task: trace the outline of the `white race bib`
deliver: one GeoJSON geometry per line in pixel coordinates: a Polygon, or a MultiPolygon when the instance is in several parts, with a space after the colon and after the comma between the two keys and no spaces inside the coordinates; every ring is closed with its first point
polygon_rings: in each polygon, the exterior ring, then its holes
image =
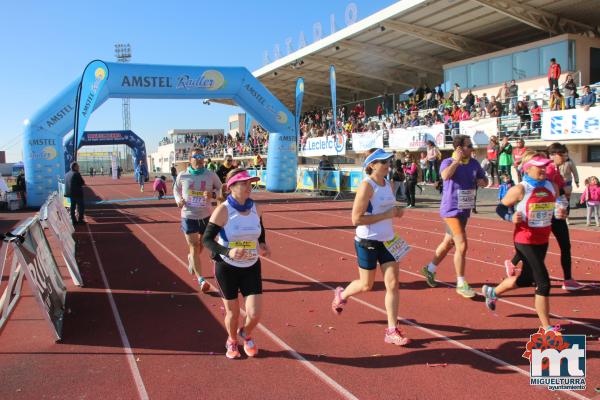
{"type": "Polygon", "coordinates": [[[528,227],[541,228],[550,226],[555,207],[554,203],[533,203],[528,205],[529,212],[527,217],[528,219],[528,227]]]}
{"type": "Polygon", "coordinates": [[[232,249],[233,248],[239,248],[245,250],[245,259],[250,259],[254,258],[258,256],[257,246],[255,241],[234,241],[228,243],[228,248],[232,249]]]}
{"type": "Polygon", "coordinates": [[[457,190],[458,202],[458,209],[465,210],[469,210],[475,207],[475,197],[476,189],[470,189],[468,190],[457,190]]]}
{"type": "Polygon", "coordinates": [[[203,191],[188,190],[187,194],[187,198],[185,200],[187,206],[196,208],[207,207],[207,192],[203,191]]]}
{"type": "Polygon", "coordinates": [[[392,255],[396,261],[400,261],[411,249],[409,245],[402,239],[396,234],[393,239],[388,241],[384,241],[384,245],[386,248],[392,255]]]}

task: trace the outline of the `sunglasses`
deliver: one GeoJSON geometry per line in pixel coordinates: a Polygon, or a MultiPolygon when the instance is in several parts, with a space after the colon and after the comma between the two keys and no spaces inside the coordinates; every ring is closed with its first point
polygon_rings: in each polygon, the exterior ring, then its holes
{"type": "Polygon", "coordinates": [[[204,155],[200,154],[196,154],[192,155],[192,158],[197,159],[204,159],[205,157],[204,155]]]}
{"type": "Polygon", "coordinates": [[[463,146],[470,149],[473,149],[473,144],[467,144],[469,145],[463,146]]]}

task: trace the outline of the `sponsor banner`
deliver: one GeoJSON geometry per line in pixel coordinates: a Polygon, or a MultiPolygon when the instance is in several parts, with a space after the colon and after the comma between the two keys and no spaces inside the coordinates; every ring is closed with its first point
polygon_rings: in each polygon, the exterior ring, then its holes
{"type": "Polygon", "coordinates": [[[600,139],[600,107],[593,107],[586,111],[583,109],[577,109],[558,111],[547,111],[542,114],[542,139],[549,141],[557,141],[587,139],[600,139]]]}
{"type": "Polygon", "coordinates": [[[346,137],[341,134],[333,136],[333,135],[307,139],[301,149],[300,156],[311,157],[319,157],[323,155],[333,156],[338,155],[345,155],[346,149],[346,137]]]}
{"type": "Polygon", "coordinates": [[[317,187],[317,170],[309,170],[303,169],[305,170],[298,170],[297,183],[297,188],[301,190],[315,190],[317,187]]]}
{"type": "Polygon", "coordinates": [[[118,172],[117,157],[114,153],[111,157],[111,162],[112,178],[113,180],[117,180],[118,178],[118,172]]]}
{"type": "Polygon", "coordinates": [[[83,283],[75,255],[76,253],[75,242],[72,235],[74,231],[70,218],[65,209],[60,202],[59,196],[55,192],[49,199],[46,209],[47,222],[52,232],[59,241],[61,245],[62,254],[73,282],[78,286],[83,286],[83,283]]]}
{"type": "Polygon", "coordinates": [[[111,157],[112,153],[113,152],[78,152],[78,158],[80,159],[88,157],[92,158],[96,157],[107,158],[111,157]]]}
{"type": "Polygon", "coordinates": [[[341,176],[341,190],[347,192],[357,192],[359,186],[363,179],[363,172],[358,170],[340,170],[341,176]]]}
{"type": "Polygon", "coordinates": [[[108,78],[108,68],[104,62],[97,60],[90,63],[84,71],[79,89],[80,91],[76,107],[76,117],[74,130],[75,134],[75,149],[79,148],[79,145],[88,120],[95,108],[99,95],[108,78]]]}
{"type": "Polygon", "coordinates": [[[363,171],[350,171],[349,178],[349,188],[351,192],[357,192],[358,189],[363,179],[364,175],[363,171]]]}
{"type": "Polygon", "coordinates": [[[303,100],[304,90],[304,79],[299,77],[296,83],[295,102],[295,127],[298,134],[299,128],[299,121],[301,114],[303,100]]]}
{"type": "Polygon", "coordinates": [[[444,147],[444,141],[445,129],[443,124],[436,124],[431,126],[420,126],[408,128],[399,128],[390,130],[389,139],[389,148],[393,149],[412,150],[424,150],[428,141],[430,140],[434,142],[437,147],[444,147]]]}
{"type": "Polygon", "coordinates": [[[38,217],[28,219],[14,231],[23,240],[15,240],[11,242],[20,264],[25,267],[25,274],[35,298],[42,309],[45,318],[49,323],[57,341],[61,339],[63,316],[65,308],[66,288],[63,282],[38,217]]]}
{"type": "Polygon", "coordinates": [[[334,128],[333,129],[334,133],[337,133],[337,125],[336,120],[337,122],[336,115],[337,110],[336,81],[336,74],[334,65],[330,65],[330,86],[331,90],[332,110],[332,119],[334,128]]]}
{"type": "Polygon", "coordinates": [[[363,133],[352,133],[352,147],[355,152],[365,152],[372,148],[384,148],[383,139],[383,130],[379,130],[363,133]]]}
{"type": "Polygon", "coordinates": [[[489,137],[498,135],[498,123],[497,118],[487,118],[476,121],[475,120],[463,121],[459,122],[459,129],[460,133],[469,136],[474,146],[479,147],[487,146],[489,143],[489,137]]]}
{"type": "Polygon", "coordinates": [[[340,173],[339,171],[324,171],[320,170],[319,173],[319,190],[331,191],[335,191],[339,192],[341,188],[340,173]]]}

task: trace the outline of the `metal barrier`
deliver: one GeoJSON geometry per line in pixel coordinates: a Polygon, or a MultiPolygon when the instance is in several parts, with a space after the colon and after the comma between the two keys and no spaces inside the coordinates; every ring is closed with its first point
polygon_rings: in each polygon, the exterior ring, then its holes
{"type": "Polygon", "coordinates": [[[48,323],[57,341],[61,339],[63,317],[65,310],[66,289],[38,216],[36,215],[25,220],[14,230],[4,237],[3,247],[0,253],[2,264],[2,274],[9,258],[6,256],[11,252],[9,277],[7,286],[0,300],[0,305],[2,309],[2,314],[0,318],[0,327],[5,324],[21,294],[22,282],[25,276],[44,317],[48,323]]]}
{"type": "Polygon", "coordinates": [[[26,277],[36,300],[56,339],[61,339],[63,317],[65,309],[66,289],[45,233],[45,228],[52,232],[60,245],[62,254],[73,282],[80,287],[83,283],[76,259],[76,247],[73,237],[74,229],[64,206],[63,184],[59,181],[59,191],[51,194],[41,208],[38,214],[23,221],[11,232],[2,236],[0,251],[0,277],[4,277],[5,270],[8,266],[8,280],[0,298],[0,329],[5,325],[21,294],[23,278],[26,277]]]}

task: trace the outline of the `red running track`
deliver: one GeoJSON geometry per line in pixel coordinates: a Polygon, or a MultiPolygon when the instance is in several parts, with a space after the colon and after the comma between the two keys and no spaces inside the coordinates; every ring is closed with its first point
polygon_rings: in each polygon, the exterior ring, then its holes
{"type": "MultiPolygon", "coordinates": [[[[431,290],[417,272],[429,259],[444,230],[435,211],[409,210],[396,223],[398,231],[414,248],[401,263],[400,310],[402,327],[413,342],[409,347],[400,348],[384,344],[383,285],[379,276],[373,291],[351,301],[339,318],[329,311],[333,288],[357,278],[349,202],[298,201],[298,196],[258,193],[273,255],[263,261],[265,311],[260,329],[254,336],[262,351],[257,359],[228,360],[223,356],[226,336],[222,322],[222,309],[219,297],[199,294],[186,269],[186,246],[179,228],[179,211],[170,200],[119,203],[90,208],[87,227],[76,228],[85,288],[69,287],[67,302],[70,311],[64,322],[64,341],[54,344],[31,297],[24,297],[0,337],[0,398],[84,397],[149,398],[332,398],[386,399],[391,398],[503,398],[507,396],[536,399],[599,397],[595,388],[600,386],[598,286],[570,294],[560,290],[560,281],[553,281],[551,307],[567,334],[587,334],[587,391],[577,392],[554,392],[529,386],[527,359],[520,358],[529,335],[537,328],[531,290],[516,290],[499,303],[497,313],[489,313],[480,297],[468,301],[454,293],[452,265],[449,258],[440,266],[438,278],[447,284],[431,290]]],[[[470,243],[467,278],[474,287],[502,279],[502,261],[512,253],[510,226],[500,221],[474,217],[469,225],[470,243]]],[[[600,278],[600,256],[593,245],[600,242],[600,233],[573,229],[574,277],[589,284],[600,278]]],[[[100,199],[140,198],[135,185],[94,177],[91,190],[100,199]]],[[[558,254],[547,255],[552,277],[561,278],[558,254]]],[[[205,274],[212,280],[212,266],[204,253],[205,274]]],[[[559,252],[552,243],[550,253],[559,252]]]]}

